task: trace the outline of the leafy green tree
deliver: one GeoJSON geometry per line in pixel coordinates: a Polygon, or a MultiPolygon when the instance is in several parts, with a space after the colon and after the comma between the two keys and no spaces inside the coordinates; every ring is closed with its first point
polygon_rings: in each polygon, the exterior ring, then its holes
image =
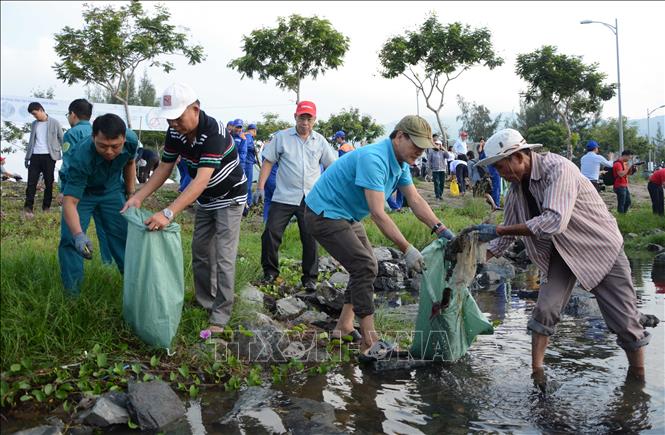
{"type": "Polygon", "coordinates": [[[28,141],[25,139],[25,135],[30,132],[31,124],[27,123],[22,125],[16,125],[9,121],[4,121],[0,127],[0,137],[2,141],[7,143],[7,145],[2,147],[1,153],[5,154],[12,153],[20,149],[24,151],[28,141]]]}
{"type": "Polygon", "coordinates": [[[35,89],[37,90],[32,90],[32,97],[38,98],[49,99],[54,99],[55,97],[55,93],[53,87],[49,87],[49,88],[43,90],[40,88],[35,89]]]}
{"type": "Polygon", "coordinates": [[[315,79],[330,69],[336,69],[343,64],[343,58],[349,47],[349,39],[335,29],[329,21],[316,16],[304,17],[294,14],[287,18],[279,16],[277,27],[253,30],[249,36],[243,36],[243,46],[244,56],[232,60],[227,66],[241,73],[241,78],[257,76],[259,80],[266,82],[270,78],[275,79],[279,88],[296,93],[296,103],[300,102],[300,90],[302,80],[310,76],[315,79]]]}
{"type": "Polygon", "coordinates": [[[598,112],[602,107],[602,102],[610,99],[614,96],[616,86],[612,84],[604,84],[605,74],[597,71],[599,66],[595,63],[590,65],[583,63],[580,56],[569,56],[557,53],[557,48],[553,46],[545,46],[533,52],[517,56],[516,74],[528,83],[528,89],[523,95],[527,103],[541,100],[550,102],[563,123],[567,131],[567,155],[570,159],[573,155],[571,118],[575,116],[598,112]]]}
{"type": "Polygon", "coordinates": [[[60,59],[53,67],[59,79],[70,85],[83,81],[86,85],[97,84],[110,93],[124,105],[128,124],[131,128],[131,120],[128,106],[130,102],[129,85],[138,67],[144,62],[149,62],[150,66],[159,67],[167,73],[174,69],[172,62],[157,60],[162,55],[183,54],[193,66],[203,60],[203,48],[199,45],[187,45],[187,33],[177,31],[175,25],[169,24],[170,12],[162,5],[156,5],[154,15],[147,14],[138,0],[132,0],[129,4],[116,9],[112,6],[97,7],[85,3],[83,13],[84,24],[80,30],[67,26],[55,35],[55,50],[60,59]]]}
{"type": "MultiPolygon", "coordinates": [[[[613,152],[618,156],[619,144],[618,121],[615,117],[602,121],[594,127],[584,132],[581,138],[582,140],[579,147],[579,153],[584,152],[582,145],[586,143],[587,140],[592,139],[598,142],[600,146],[600,152],[613,152]]],[[[627,123],[627,119],[624,119],[624,149],[630,150],[636,155],[645,161],[648,157],[649,151],[654,151],[657,147],[648,144],[646,137],[640,135],[637,125],[627,123]]]]}
{"type": "Polygon", "coordinates": [[[446,88],[452,80],[456,79],[465,71],[476,65],[480,65],[493,69],[503,63],[503,59],[495,53],[490,39],[492,33],[486,28],[472,29],[467,25],[457,22],[445,26],[438,21],[436,14],[431,14],[417,31],[407,31],[405,35],[392,37],[384,44],[379,53],[380,73],[384,78],[406,77],[425,98],[427,108],[435,114],[440,132],[446,137],[440,114],[444,106],[444,99],[446,88]]]}
{"type": "Polygon", "coordinates": [[[328,120],[317,122],[316,130],[327,138],[331,138],[336,131],[343,130],[346,134],[346,139],[353,144],[364,144],[369,143],[378,137],[384,134],[384,129],[382,125],[377,124],[375,120],[368,114],[361,115],[358,108],[343,109],[337,114],[332,114],[328,120]]]}
{"type": "Polygon", "coordinates": [[[565,154],[567,150],[566,143],[567,133],[565,127],[553,119],[546,122],[529,127],[524,136],[529,143],[538,143],[543,144],[545,150],[559,154],[565,154]]]}
{"type": "Polygon", "coordinates": [[[456,120],[462,122],[462,129],[468,132],[469,138],[474,141],[478,141],[480,137],[488,138],[497,130],[502,118],[500,114],[492,120],[489,109],[483,105],[476,105],[475,102],[471,103],[465,101],[461,95],[457,95],[457,101],[462,113],[456,117],[456,120]]]}
{"type": "Polygon", "coordinates": [[[257,135],[256,140],[260,140],[265,142],[269,140],[270,135],[276,132],[293,126],[293,123],[279,119],[279,115],[275,113],[268,112],[262,114],[263,118],[263,121],[257,122],[257,135]]]}
{"type": "Polygon", "coordinates": [[[148,106],[159,107],[159,101],[156,95],[156,90],[154,86],[149,78],[147,74],[147,70],[144,70],[144,73],[140,81],[136,97],[137,99],[137,104],[143,106],[148,106]]]}

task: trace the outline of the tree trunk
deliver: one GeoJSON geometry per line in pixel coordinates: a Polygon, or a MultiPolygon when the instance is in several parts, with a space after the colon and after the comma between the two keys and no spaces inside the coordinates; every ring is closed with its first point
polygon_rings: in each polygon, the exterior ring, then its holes
{"type": "Polygon", "coordinates": [[[123,102],[123,103],[125,111],[127,123],[127,127],[132,129],[130,114],[129,110],[129,106],[127,102],[123,102]]]}
{"type": "Polygon", "coordinates": [[[296,90],[296,105],[299,104],[300,100],[300,80],[298,80],[296,90]]]}
{"type": "Polygon", "coordinates": [[[435,114],[436,118],[439,129],[442,136],[442,141],[447,151],[447,135],[443,126],[440,116],[439,111],[438,111],[431,109],[435,114]]]}
{"type": "Polygon", "coordinates": [[[567,158],[571,161],[573,157],[572,144],[572,134],[571,130],[567,116],[562,116],[567,132],[566,146],[567,148],[567,158]]]}

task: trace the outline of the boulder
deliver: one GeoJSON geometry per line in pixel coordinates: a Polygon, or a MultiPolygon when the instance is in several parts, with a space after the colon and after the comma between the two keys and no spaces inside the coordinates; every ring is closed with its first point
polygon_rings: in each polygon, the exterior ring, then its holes
{"type": "Polygon", "coordinates": [[[258,303],[263,303],[264,298],[264,294],[256,287],[250,284],[248,284],[241,289],[239,295],[242,300],[258,303]]]}
{"type": "Polygon", "coordinates": [[[14,435],[60,435],[64,434],[64,422],[58,420],[49,425],[44,425],[38,426],[33,428],[20,431],[14,433],[14,435]]]}
{"type": "Polygon", "coordinates": [[[378,276],[373,283],[374,291],[381,292],[385,291],[390,292],[397,292],[403,289],[404,285],[404,281],[399,281],[392,277],[378,276]]]}
{"type": "Polygon", "coordinates": [[[572,291],[570,299],[563,311],[563,314],[569,315],[578,318],[602,317],[601,313],[596,300],[592,293],[586,291],[576,286],[572,291]]]}
{"type": "Polygon", "coordinates": [[[341,312],[344,302],[344,290],[336,288],[325,280],[317,289],[317,299],[318,303],[336,313],[341,312]]]}
{"type": "Polygon", "coordinates": [[[344,287],[346,287],[350,278],[349,274],[344,272],[336,272],[330,277],[331,278],[327,281],[334,286],[341,285],[344,287]]]}
{"type": "Polygon", "coordinates": [[[332,257],[327,256],[319,258],[319,272],[332,272],[337,270],[341,268],[341,265],[332,257]]]}
{"type": "Polygon", "coordinates": [[[329,317],[326,313],[315,311],[310,310],[305,312],[292,321],[295,324],[301,324],[299,323],[307,324],[311,324],[324,322],[328,321],[329,317]]]}
{"type": "Polygon", "coordinates": [[[374,247],[373,250],[375,256],[378,262],[393,260],[393,255],[389,248],[383,247],[374,247]]]}
{"type": "Polygon", "coordinates": [[[107,393],[99,398],[83,420],[86,424],[98,427],[104,427],[115,424],[126,424],[129,418],[129,416],[126,408],[128,400],[128,396],[123,393],[107,393]]]}
{"type": "Polygon", "coordinates": [[[185,407],[180,399],[167,383],[160,381],[153,381],[141,383],[130,383],[128,389],[128,395],[129,401],[128,408],[129,414],[134,422],[138,424],[141,430],[158,430],[171,423],[181,418],[185,415],[185,407]]]}
{"type": "Polygon", "coordinates": [[[241,392],[232,410],[227,413],[219,422],[222,426],[222,433],[286,433],[287,431],[283,424],[280,416],[273,408],[275,403],[280,396],[278,392],[262,387],[252,386],[241,392]]]}
{"type": "Polygon", "coordinates": [[[651,243],[647,245],[647,250],[650,252],[660,252],[664,250],[665,250],[665,248],[662,246],[657,244],[651,243]]]}
{"type": "Polygon", "coordinates": [[[385,261],[386,262],[379,262],[378,267],[378,276],[389,277],[393,278],[400,281],[404,281],[404,275],[399,264],[394,263],[385,261]]]}
{"type": "Polygon", "coordinates": [[[307,309],[307,305],[303,301],[298,298],[293,296],[291,296],[278,300],[276,304],[276,314],[279,319],[290,319],[298,316],[307,309]]]}
{"type": "Polygon", "coordinates": [[[291,397],[288,404],[281,409],[283,416],[283,422],[287,430],[294,435],[334,435],[346,433],[335,426],[335,408],[330,404],[309,399],[303,398],[291,397]]]}

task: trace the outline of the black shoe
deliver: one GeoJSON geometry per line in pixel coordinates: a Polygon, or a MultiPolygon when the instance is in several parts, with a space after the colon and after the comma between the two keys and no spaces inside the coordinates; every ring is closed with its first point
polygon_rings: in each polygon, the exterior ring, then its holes
{"type": "Polygon", "coordinates": [[[275,281],[277,277],[277,276],[272,274],[266,273],[263,277],[261,281],[262,284],[273,284],[275,281]]]}

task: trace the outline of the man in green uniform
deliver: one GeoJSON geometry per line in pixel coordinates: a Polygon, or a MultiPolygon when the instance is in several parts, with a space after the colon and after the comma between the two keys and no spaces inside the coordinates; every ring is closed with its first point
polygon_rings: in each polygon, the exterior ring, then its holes
{"type": "Polygon", "coordinates": [[[110,252],[122,274],[124,267],[124,255],[127,232],[127,221],[118,213],[124,204],[126,195],[133,194],[135,187],[135,157],[138,146],[138,138],[132,130],[126,128],[124,121],[118,115],[106,114],[97,118],[92,125],[92,135],[84,139],[74,148],[70,150],[67,167],[62,179],[63,193],[63,213],[61,227],[61,239],[58,252],[62,280],[66,290],[70,295],[77,296],[80,292],[79,287],[83,277],[83,258],[92,259],[92,243],[85,234],[92,214],[96,212],[100,219],[97,223],[103,230],[106,235],[110,252]]]}
{"type": "MultiPolygon", "coordinates": [[[[92,127],[90,120],[92,115],[93,105],[85,99],[76,99],[71,102],[68,108],[67,119],[71,128],[64,133],[63,148],[63,162],[59,174],[59,181],[60,193],[58,197],[58,202],[62,205],[62,181],[65,176],[66,170],[69,165],[70,150],[85,139],[92,136],[92,127]]],[[[101,256],[103,264],[111,264],[113,260],[103,228],[97,223],[100,221],[99,208],[93,212],[93,218],[95,222],[96,231],[99,242],[101,256]]]]}

